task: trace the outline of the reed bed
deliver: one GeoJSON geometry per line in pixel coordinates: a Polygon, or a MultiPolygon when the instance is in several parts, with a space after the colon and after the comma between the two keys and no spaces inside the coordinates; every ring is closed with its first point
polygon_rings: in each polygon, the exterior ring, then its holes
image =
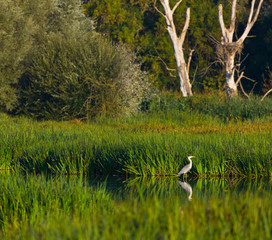
{"type": "MultiPolygon", "coordinates": [[[[194,193],[192,201],[188,201],[187,197],[172,179],[164,179],[162,183],[158,180],[145,180],[138,184],[127,183],[126,197],[130,199],[123,200],[116,195],[108,191],[105,183],[89,186],[82,176],[78,178],[68,178],[64,176],[56,177],[48,177],[41,175],[2,174],[0,179],[0,239],[118,239],[181,239],[240,239],[270,239],[272,231],[271,193],[258,185],[258,191],[253,192],[251,187],[234,195],[232,191],[225,191],[220,195],[209,195],[207,199],[205,190],[210,183],[200,181],[193,187],[194,193]]],[[[218,189],[218,185],[229,184],[224,181],[214,185],[214,190],[218,189]]]]}
{"type": "MultiPolygon", "coordinates": [[[[272,132],[269,128],[261,131],[247,131],[227,132],[217,131],[203,134],[193,133],[198,124],[185,125],[188,132],[176,131],[157,131],[155,123],[155,131],[132,131],[127,130],[129,124],[134,127],[138,124],[126,122],[97,123],[65,122],[37,122],[22,118],[13,119],[2,115],[0,119],[1,123],[0,142],[0,169],[19,169],[25,172],[42,172],[58,174],[81,174],[93,176],[98,175],[138,175],[143,176],[158,175],[163,176],[176,174],[183,165],[187,164],[187,155],[195,155],[191,174],[199,176],[248,176],[252,177],[271,176],[272,170],[272,132]],[[192,133],[188,133],[191,129],[192,133]]],[[[161,123],[167,127],[177,123],[166,121],[161,123]]],[[[197,120],[208,127],[208,122],[197,120]]],[[[232,127],[232,124],[223,125],[223,128],[232,127]]],[[[146,120],[150,123],[159,119],[146,120]]],[[[268,121],[262,124],[272,126],[268,121]]],[[[219,128],[221,123],[213,124],[219,128]]],[[[239,129],[239,123],[234,126],[239,129]]],[[[142,125],[145,121],[141,120],[142,125]]]]}

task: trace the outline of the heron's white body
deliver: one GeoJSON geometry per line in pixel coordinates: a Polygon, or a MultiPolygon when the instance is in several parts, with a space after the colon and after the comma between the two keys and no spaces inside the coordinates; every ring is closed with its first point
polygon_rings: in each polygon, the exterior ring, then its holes
{"type": "Polygon", "coordinates": [[[191,185],[186,182],[184,182],[178,181],[178,182],[184,190],[188,192],[189,194],[188,198],[190,202],[192,199],[192,192],[193,194],[191,185]]]}
{"type": "Polygon", "coordinates": [[[185,174],[191,170],[192,166],[192,162],[191,158],[195,157],[194,156],[190,156],[188,157],[189,163],[190,164],[185,165],[178,174],[178,175],[185,174]]]}

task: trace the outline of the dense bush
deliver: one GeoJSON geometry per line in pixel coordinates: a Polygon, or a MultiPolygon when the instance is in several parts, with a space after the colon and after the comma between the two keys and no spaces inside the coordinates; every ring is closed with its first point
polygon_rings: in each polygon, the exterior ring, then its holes
{"type": "MultiPolygon", "coordinates": [[[[94,117],[101,115],[114,115],[127,114],[136,111],[145,94],[149,96],[149,87],[138,63],[136,63],[134,54],[123,46],[114,45],[109,41],[93,31],[92,21],[83,14],[81,2],[77,0],[58,0],[40,1],[28,0],[24,1],[16,0],[14,1],[6,1],[1,10],[7,13],[2,19],[4,23],[0,29],[0,34],[4,35],[3,31],[5,24],[12,33],[6,40],[2,52],[8,51],[7,56],[17,56],[18,61],[14,61],[14,57],[1,68],[0,81],[6,84],[1,84],[0,91],[6,94],[1,94],[0,103],[2,110],[25,114],[40,119],[64,119],[94,117]],[[23,18],[21,23],[17,24],[19,18],[8,17],[10,12],[23,18]],[[31,24],[32,32],[24,29],[31,24]],[[12,48],[8,48],[8,40],[11,40],[12,48]],[[15,38],[22,35],[23,39],[15,38]],[[11,20],[10,24],[5,22],[11,20]]],[[[0,62],[4,62],[4,57],[0,58],[0,62]]]]}
{"type": "Polygon", "coordinates": [[[25,13],[19,3],[22,1],[4,0],[0,0],[0,110],[13,110],[18,103],[17,95],[18,96],[16,88],[14,86],[22,73],[24,69],[22,62],[28,53],[33,44],[33,40],[32,36],[35,28],[35,24],[32,18],[27,18],[25,13]]]}
{"type": "Polygon", "coordinates": [[[18,98],[20,90],[17,85],[19,79],[28,67],[28,60],[32,58],[33,51],[37,51],[43,44],[47,42],[48,38],[52,33],[69,35],[69,33],[77,32],[80,35],[90,31],[92,28],[92,24],[90,20],[84,17],[82,11],[80,2],[76,0],[52,0],[44,1],[27,0],[23,1],[19,0],[0,0],[0,87],[0,106],[2,111],[13,111],[19,106],[18,98]]]}
{"type": "Polygon", "coordinates": [[[49,39],[48,43],[33,54],[28,70],[21,79],[22,92],[21,99],[23,103],[23,112],[28,115],[32,115],[37,118],[58,119],[66,119],[87,117],[94,118],[101,115],[107,115],[114,116],[122,114],[129,114],[137,110],[145,94],[149,93],[149,87],[145,80],[139,66],[135,61],[135,55],[122,46],[113,45],[108,41],[98,36],[89,36],[85,38],[78,38],[70,35],[70,39],[54,34],[49,39]]]}

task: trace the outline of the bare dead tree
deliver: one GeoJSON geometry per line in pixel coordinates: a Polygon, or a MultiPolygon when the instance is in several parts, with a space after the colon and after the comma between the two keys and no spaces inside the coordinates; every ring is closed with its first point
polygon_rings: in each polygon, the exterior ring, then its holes
{"type": "Polygon", "coordinates": [[[177,66],[177,71],[180,81],[180,89],[184,97],[192,96],[192,87],[189,78],[189,67],[193,51],[190,52],[188,64],[187,65],[184,56],[183,45],[187,31],[189,27],[190,17],[190,8],[187,8],[186,14],[186,18],[184,26],[179,36],[178,36],[175,25],[173,17],[175,11],[182,1],[180,0],[176,3],[172,9],[171,9],[170,5],[169,0],[159,0],[164,9],[164,13],[157,8],[156,4],[157,0],[154,0],[154,6],[157,11],[165,18],[168,32],[171,40],[177,66]]]}
{"type": "Polygon", "coordinates": [[[224,23],[223,16],[223,7],[221,3],[218,7],[219,22],[221,29],[222,35],[220,43],[217,46],[217,56],[221,63],[225,66],[226,78],[226,88],[227,96],[230,97],[234,96],[238,94],[237,86],[240,82],[240,80],[236,82],[234,78],[235,72],[235,58],[237,54],[241,54],[243,47],[243,41],[247,38],[250,31],[253,26],[257,20],[263,1],[264,0],[260,0],[255,11],[255,6],[256,0],[251,0],[251,7],[248,19],[247,25],[243,33],[240,38],[233,42],[234,31],[235,33],[236,12],[237,0],[232,0],[231,17],[230,24],[229,28],[226,28],[224,23]]]}

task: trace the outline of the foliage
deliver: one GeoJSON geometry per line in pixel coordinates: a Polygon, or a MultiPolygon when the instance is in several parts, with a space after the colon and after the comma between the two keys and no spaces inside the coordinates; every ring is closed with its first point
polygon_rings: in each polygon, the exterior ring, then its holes
{"type": "MultiPolygon", "coordinates": [[[[165,19],[153,8],[153,1],[126,1],[122,0],[114,1],[107,1],[103,0],[97,1],[90,0],[84,7],[87,15],[92,17],[96,22],[96,29],[104,34],[111,37],[114,41],[127,43],[133,50],[137,52],[139,59],[143,60],[143,68],[148,69],[150,73],[150,77],[155,80],[156,85],[163,89],[168,89],[177,90],[179,83],[174,71],[167,71],[168,68],[175,69],[175,61],[170,40],[165,27],[165,19]]],[[[216,63],[215,49],[214,42],[211,37],[219,41],[221,36],[218,18],[218,4],[222,3],[224,7],[224,17],[229,20],[230,12],[230,5],[228,1],[194,1],[186,0],[178,7],[174,17],[178,32],[182,29],[184,24],[186,8],[191,7],[191,16],[190,25],[184,46],[185,53],[188,54],[190,49],[194,49],[190,72],[190,78],[194,83],[193,87],[195,92],[211,89],[222,89],[225,85],[223,72],[216,63]]],[[[271,63],[269,46],[271,45],[270,28],[271,10],[271,1],[266,1],[262,10],[260,18],[252,29],[251,35],[256,35],[256,39],[250,39],[245,41],[245,47],[242,58],[250,54],[242,64],[241,70],[245,70],[245,75],[256,80],[258,84],[254,91],[260,92],[261,88],[266,92],[270,87],[270,75],[271,63]]],[[[247,22],[250,6],[248,1],[239,1],[237,8],[237,28],[238,36],[243,29],[247,22]]],[[[251,90],[253,85],[250,82],[243,79],[243,84],[247,90],[251,90]]],[[[159,0],[156,5],[160,7],[159,0]]],[[[171,1],[172,6],[175,1],[171,1]]]]}
{"type": "Polygon", "coordinates": [[[135,60],[134,54],[122,46],[113,45],[108,41],[99,36],[89,36],[85,38],[70,34],[68,38],[56,35],[52,35],[44,46],[40,48],[33,54],[27,71],[20,81],[23,90],[21,95],[22,107],[24,113],[36,118],[57,119],[92,118],[103,115],[108,116],[128,115],[136,111],[144,96],[150,95],[149,87],[147,83],[143,78],[143,74],[135,60]]]}
{"type": "Polygon", "coordinates": [[[144,104],[142,110],[145,111],[154,112],[158,112],[158,111],[166,113],[166,112],[175,111],[183,112],[184,111],[188,108],[188,105],[185,98],[179,97],[174,93],[169,92],[166,92],[158,94],[152,98],[144,104]]]}
{"type": "Polygon", "coordinates": [[[83,14],[81,2],[77,0],[64,1],[60,0],[40,1],[27,0],[21,4],[20,0],[13,1],[6,1],[3,8],[3,23],[1,32],[4,36],[3,45],[5,54],[1,61],[5,60],[5,56],[10,56],[1,71],[2,91],[2,109],[15,113],[22,113],[40,119],[94,118],[100,115],[114,115],[129,114],[136,111],[143,98],[151,94],[145,75],[141,72],[139,64],[135,60],[135,55],[122,45],[115,45],[93,31],[92,21],[83,14]],[[17,16],[22,17],[21,28],[16,26],[17,16]],[[14,35],[5,34],[8,28],[14,35]],[[31,28],[33,31],[24,31],[25,28],[31,28]],[[14,58],[18,55],[18,61],[14,58]],[[12,19],[11,23],[6,22],[12,19]]]}
{"type": "MultiPolygon", "coordinates": [[[[86,10],[86,14],[96,21],[96,30],[109,36],[115,41],[126,43],[137,52],[138,56],[143,62],[143,68],[148,69],[153,79],[156,78],[156,84],[162,88],[167,89],[177,90],[179,82],[177,77],[172,76],[174,72],[167,70],[165,63],[171,68],[175,70],[175,60],[170,40],[165,25],[165,20],[154,8],[152,1],[126,1],[122,0],[116,1],[91,1],[84,5],[86,10]]],[[[185,13],[188,6],[191,8],[191,20],[187,38],[184,48],[187,55],[190,49],[195,49],[193,56],[190,75],[192,80],[196,74],[195,84],[197,89],[215,88],[222,87],[222,76],[219,69],[215,66],[209,68],[210,64],[215,61],[213,46],[209,38],[210,34],[217,39],[220,35],[220,30],[217,15],[216,3],[212,1],[201,2],[188,0],[183,2],[176,11],[175,16],[175,21],[178,31],[182,30],[185,19],[185,13]]],[[[158,8],[160,3],[157,3],[158,8]]]]}
{"type": "Polygon", "coordinates": [[[218,96],[196,97],[189,100],[189,103],[192,108],[196,109],[200,112],[214,117],[218,117],[224,121],[228,121],[232,120],[237,121],[241,120],[243,121],[248,120],[252,120],[265,117],[266,116],[272,115],[272,105],[271,98],[267,98],[262,101],[260,97],[252,96],[248,99],[243,98],[241,97],[237,97],[233,99],[226,99],[226,97],[222,97],[218,96]]]}
{"type": "Polygon", "coordinates": [[[33,42],[32,36],[36,28],[35,23],[32,17],[27,17],[27,13],[23,11],[20,1],[6,0],[0,0],[0,110],[12,110],[18,103],[18,94],[16,89],[14,86],[24,70],[22,62],[28,53],[32,46],[33,42]]]}
{"type": "Polygon", "coordinates": [[[6,110],[10,111],[15,109],[18,105],[18,100],[19,90],[17,84],[19,79],[22,75],[27,67],[26,61],[31,57],[31,52],[36,50],[46,42],[49,34],[54,33],[73,32],[73,29],[78,30],[84,26],[85,30],[92,28],[90,20],[78,20],[84,16],[79,2],[75,0],[63,1],[58,0],[40,1],[29,0],[25,1],[17,0],[13,1],[7,0],[8,1],[1,0],[1,14],[0,37],[1,41],[0,56],[1,65],[0,70],[0,76],[1,86],[0,85],[1,96],[0,103],[2,110],[6,110]]]}
{"type": "Polygon", "coordinates": [[[148,112],[152,114],[153,113],[161,112],[164,114],[168,114],[170,119],[172,116],[172,120],[176,119],[177,114],[182,116],[182,112],[192,110],[198,113],[196,117],[200,117],[204,114],[208,118],[217,118],[225,122],[236,121],[252,121],[263,118],[268,117],[272,115],[272,105],[271,98],[268,97],[261,101],[261,97],[251,95],[249,99],[238,96],[232,99],[227,99],[225,94],[212,93],[203,95],[200,95],[189,98],[182,98],[175,93],[165,92],[167,93],[161,93],[156,96],[149,101],[147,101],[143,107],[143,110],[148,112]]]}

